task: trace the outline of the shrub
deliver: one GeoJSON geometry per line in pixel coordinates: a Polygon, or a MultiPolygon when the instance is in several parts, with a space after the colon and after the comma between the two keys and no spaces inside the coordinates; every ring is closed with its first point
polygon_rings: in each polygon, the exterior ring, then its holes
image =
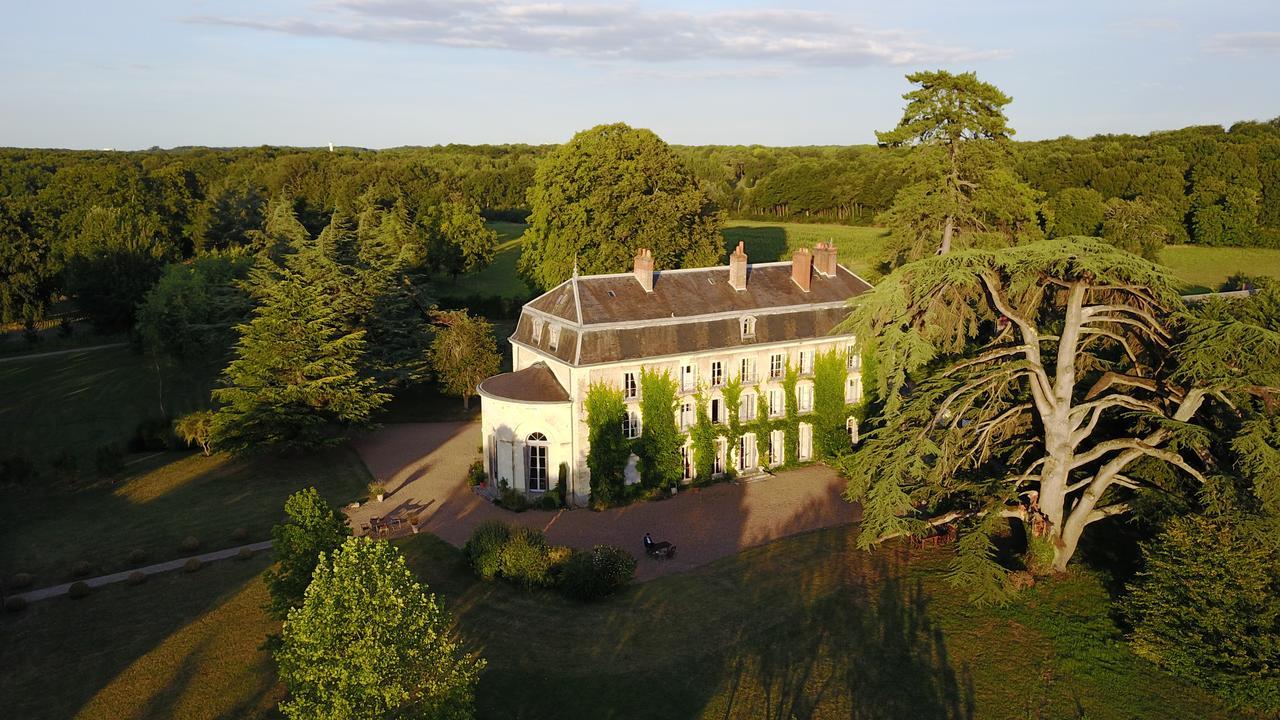
{"type": "Polygon", "coordinates": [[[25,609],[27,605],[26,599],[20,596],[13,596],[5,599],[4,604],[4,609],[9,612],[19,612],[25,609]]]}
{"type": "Polygon", "coordinates": [[[183,571],[187,573],[193,573],[199,570],[203,567],[203,562],[197,558],[189,558],[183,565],[183,571]]]}
{"type": "Polygon", "coordinates": [[[178,446],[178,439],[173,430],[171,422],[167,418],[161,417],[152,417],[144,420],[137,424],[133,435],[128,444],[128,449],[133,452],[147,452],[167,450],[178,446]]]}
{"type": "Polygon", "coordinates": [[[555,510],[561,507],[561,502],[557,493],[553,491],[545,493],[535,502],[535,507],[540,510],[548,511],[555,510]]]}
{"type": "Polygon", "coordinates": [[[238,560],[244,561],[252,558],[255,554],[253,549],[247,546],[240,548],[235,557],[238,560]]]}
{"type": "Polygon", "coordinates": [[[11,589],[23,589],[31,586],[34,581],[34,576],[29,573],[17,573],[10,578],[9,587],[11,589]]]}
{"type": "Polygon", "coordinates": [[[126,581],[129,585],[133,585],[135,586],[143,583],[148,578],[147,574],[139,570],[135,570],[127,576],[126,581]]]}
{"type": "Polygon", "coordinates": [[[495,578],[499,570],[499,553],[511,535],[511,528],[507,524],[497,521],[490,521],[478,525],[463,548],[463,555],[478,577],[487,581],[495,578]]]}
{"type": "Polygon", "coordinates": [[[140,549],[133,549],[128,556],[128,564],[135,566],[143,564],[147,558],[146,552],[140,549]]]}
{"type": "Polygon", "coordinates": [[[52,472],[53,479],[63,482],[70,482],[76,480],[79,475],[79,462],[76,456],[68,449],[65,448],[56,455],[50,464],[50,468],[52,472]]]}
{"type": "Polygon", "coordinates": [[[514,512],[523,512],[529,509],[530,505],[529,501],[523,492],[517,490],[509,487],[504,487],[495,502],[500,506],[514,512]]]}
{"type": "Polygon", "coordinates": [[[567,596],[583,601],[591,601],[606,597],[619,591],[631,581],[636,567],[636,560],[630,553],[614,546],[598,545],[590,552],[575,552],[563,569],[560,586],[567,596]]]}
{"type": "Polygon", "coordinates": [[[499,573],[503,578],[525,589],[548,586],[550,564],[547,544],[542,532],[522,527],[511,529],[509,538],[500,548],[498,561],[499,573]]]}
{"type": "Polygon", "coordinates": [[[92,570],[92,565],[87,561],[80,560],[75,563],[72,568],[72,575],[75,577],[84,577],[90,574],[92,570]]]}
{"type": "Polygon", "coordinates": [[[234,529],[232,533],[232,539],[239,541],[243,541],[247,539],[249,535],[249,531],[248,528],[242,526],[234,529]]]}
{"type": "Polygon", "coordinates": [[[38,478],[38,470],[34,462],[27,455],[14,453],[0,457],[0,485],[20,485],[33,481],[38,478]]]}
{"type": "Polygon", "coordinates": [[[74,327],[69,316],[64,315],[60,320],[58,329],[60,337],[69,338],[74,334],[74,327]]]}
{"type": "Polygon", "coordinates": [[[195,536],[188,536],[183,539],[180,546],[183,551],[188,552],[193,552],[199,549],[200,545],[200,541],[195,536]]]}
{"type": "Polygon", "coordinates": [[[91,594],[91,588],[84,581],[78,581],[70,585],[66,594],[71,598],[76,599],[84,598],[91,594]]]}
{"type": "Polygon", "coordinates": [[[186,443],[188,447],[195,445],[200,447],[203,455],[207,456],[211,454],[211,438],[214,413],[208,410],[203,410],[190,413],[179,418],[174,422],[171,428],[172,434],[186,443]]]}
{"type": "Polygon", "coordinates": [[[487,480],[482,461],[478,460],[469,465],[467,476],[467,481],[469,486],[477,486],[482,484],[487,480]]]}
{"type": "Polygon", "coordinates": [[[124,470],[124,452],[117,444],[105,444],[98,447],[95,456],[95,468],[100,478],[109,478],[124,470]]]}
{"type": "Polygon", "coordinates": [[[371,500],[376,498],[385,494],[385,486],[380,482],[375,481],[368,484],[367,489],[371,500]]]}

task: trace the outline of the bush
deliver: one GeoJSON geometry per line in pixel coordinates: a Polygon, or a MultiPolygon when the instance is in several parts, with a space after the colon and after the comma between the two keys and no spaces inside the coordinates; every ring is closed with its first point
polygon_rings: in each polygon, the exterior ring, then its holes
{"type": "Polygon", "coordinates": [[[548,586],[550,580],[549,573],[550,566],[548,548],[545,538],[541,532],[521,527],[511,529],[509,538],[499,550],[498,571],[503,578],[525,589],[548,586]]]}
{"type": "Polygon", "coordinates": [[[9,589],[23,589],[31,586],[34,581],[34,576],[29,573],[17,573],[10,578],[9,585],[9,589]]]}
{"type": "Polygon", "coordinates": [[[173,430],[172,424],[169,419],[162,417],[156,417],[143,420],[136,427],[133,435],[129,441],[128,448],[131,452],[151,452],[168,450],[179,446],[179,441],[173,430]]]}
{"type": "Polygon", "coordinates": [[[36,465],[27,455],[14,453],[0,457],[0,485],[20,485],[36,480],[38,476],[38,470],[36,465]]]}
{"type": "Polygon", "coordinates": [[[142,584],[148,578],[147,574],[139,570],[135,570],[128,575],[126,579],[127,584],[134,586],[142,584]]]}
{"type": "Polygon", "coordinates": [[[183,565],[183,572],[188,573],[193,573],[199,570],[203,567],[203,562],[197,558],[189,558],[183,565]]]}
{"type": "Polygon", "coordinates": [[[142,565],[147,560],[147,556],[146,552],[140,549],[133,549],[128,556],[128,563],[133,566],[142,565]]]}
{"type": "Polygon", "coordinates": [[[248,528],[242,526],[234,529],[232,533],[232,539],[238,541],[245,541],[249,536],[249,532],[248,528]]]}
{"type": "Polygon", "coordinates": [[[76,456],[68,449],[64,448],[61,452],[56,455],[50,465],[53,479],[62,482],[71,482],[77,479],[79,475],[79,462],[76,456]]]}
{"type": "Polygon", "coordinates": [[[497,521],[490,521],[478,525],[463,548],[463,553],[468,563],[479,578],[488,581],[497,576],[499,569],[499,553],[511,535],[511,529],[507,524],[497,521]]]}
{"type": "Polygon", "coordinates": [[[13,596],[11,597],[7,597],[4,602],[4,609],[9,612],[19,612],[25,609],[27,605],[27,602],[25,598],[18,596],[13,596]]]}
{"type": "Polygon", "coordinates": [[[71,598],[76,599],[84,598],[91,594],[91,589],[84,581],[78,581],[70,585],[66,594],[71,598]]]}
{"type": "Polygon", "coordinates": [[[534,506],[539,510],[550,511],[555,510],[561,507],[561,502],[557,492],[552,491],[543,494],[537,501],[534,506]]]}
{"type": "Polygon", "coordinates": [[[381,496],[385,495],[385,487],[383,483],[376,481],[368,483],[367,489],[371,500],[374,500],[381,496]]]}
{"type": "Polygon", "coordinates": [[[200,548],[200,542],[195,536],[188,536],[183,539],[180,546],[183,551],[188,552],[194,552],[200,548]]]}
{"type": "Polygon", "coordinates": [[[471,464],[468,470],[467,477],[468,485],[473,487],[483,484],[487,480],[482,461],[478,460],[471,464]]]}
{"type": "Polygon", "coordinates": [[[123,450],[116,444],[105,444],[98,447],[95,456],[95,468],[99,478],[109,478],[123,471],[125,466],[124,461],[125,455],[123,450]]]}
{"type": "Polygon", "coordinates": [[[504,487],[501,492],[495,503],[504,508],[518,513],[528,510],[530,506],[529,500],[524,493],[509,487],[504,487]]]}
{"type": "Polygon", "coordinates": [[[75,577],[84,577],[90,574],[92,570],[92,565],[87,561],[80,560],[75,563],[72,568],[72,575],[75,577]]]}
{"type": "Polygon", "coordinates": [[[249,547],[242,547],[236,554],[236,559],[242,561],[250,559],[255,555],[254,550],[249,547]]]}
{"type": "Polygon", "coordinates": [[[561,590],[568,596],[583,601],[594,601],[616,593],[631,581],[636,567],[636,560],[630,553],[614,546],[598,545],[590,552],[576,552],[564,567],[560,583],[561,590]]]}

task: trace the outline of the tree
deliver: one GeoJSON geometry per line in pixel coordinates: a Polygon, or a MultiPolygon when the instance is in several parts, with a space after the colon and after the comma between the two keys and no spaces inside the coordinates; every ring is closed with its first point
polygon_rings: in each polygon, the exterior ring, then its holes
{"type": "Polygon", "coordinates": [[[1154,261],[1158,259],[1160,250],[1174,236],[1164,218],[1165,214],[1158,204],[1140,198],[1129,200],[1114,198],[1106,203],[1102,224],[1101,236],[1115,246],[1154,261]]]}
{"type": "Polygon", "coordinates": [[[5,279],[0,284],[0,321],[11,322],[18,320],[35,321],[43,318],[56,281],[49,244],[35,229],[30,211],[0,197],[0,276],[5,279]]]}
{"type": "Polygon", "coordinates": [[[1052,221],[1048,233],[1050,237],[1088,236],[1097,236],[1103,221],[1106,208],[1102,194],[1091,188],[1066,188],[1048,201],[1048,208],[1052,221]]]}
{"type": "Polygon", "coordinates": [[[906,79],[920,87],[902,96],[908,103],[896,128],[876,134],[881,146],[912,148],[910,165],[918,181],[900,190],[883,219],[889,226],[897,257],[890,260],[895,264],[923,257],[933,250],[940,255],[951,251],[956,235],[1001,232],[1013,240],[1034,232],[1036,193],[1012,174],[1002,156],[1005,151],[998,143],[1013,135],[1002,110],[1012,99],[993,85],[979,81],[975,73],[954,74],[944,71],[910,73],[906,79]]]}
{"type": "Polygon", "coordinates": [[[1238,708],[1270,716],[1280,710],[1280,548],[1275,541],[1278,528],[1274,518],[1224,516],[1175,518],[1154,541],[1144,546],[1144,567],[1124,603],[1125,614],[1134,627],[1132,640],[1135,651],[1172,673],[1219,692],[1238,708]]]}
{"type": "Polygon", "coordinates": [[[579,133],[539,162],[533,187],[527,192],[531,213],[523,241],[519,268],[533,286],[547,289],[571,277],[575,267],[588,274],[626,271],[639,248],[651,249],[656,269],[708,266],[719,261],[723,251],[722,216],[674,151],[651,131],[633,129],[622,123],[599,126],[579,133]]]}
{"type": "Polygon", "coordinates": [[[593,383],[588,389],[584,404],[587,414],[589,450],[587,460],[590,476],[590,490],[593,503],[608,505],[620,500],[625,484],[625,472],[631,453],[631,443],[623,434],[623,425],[627,411],[622,391],[618,388],[604,383],[593,383]]]}
{"type": "Polygon", "coordinates": [[[430,363],[444,389],[450,394],[461,396],[464,408],[469,408],[469,400],[482,380],[497,373],[501,364],[501,357],[498,351],[491,324],[482,318],[471,317],[465,310],[435,311],[431,315],[438,327],[430,348],[430,363]]]}
{"type": "Polygon", "coordinates": [[[350,537],[332,555],[321,554],[301,606],[291,610],[283,626],[282,644],[275,654],[280,677],[289,690],[289,697],[280,707],[290,719],[317,718],[344,720],[375,718],[423,718],[457,720],[473,717],[475,684],[486,662],[464,651],[450,630],[452,620],[437,598],[413,577],[398,550],[387,542],[350,537]]]}
{"type": "Polygon", "coordinates": [[[333,299],[324,293],[324,288],[292,268],[280,268],[274,273],[262,267],[251,272],[251,283],[260,300],[249,323],[236,326],[240,337],[233,359],[222,375],[223,386],[213,391],[214,400],[219,403],[213,429],[214,445],[240,453],[269,446],[285,449],[310,448],[337,442],[344,428],[368,426],[375,411],[388,399],[372,379],[360,374],[365,349],[364,330],[349,330],[333,299]]]}
{"type": "MultiPolygon", "coordinates": [[[[873,346],[879,395],[885,399],[878,423],[847,463],[849,498],[864,503],[863,545],[897,534],[919,532],[938,522],[961,519],[971,526],[960,544],[953,578],[987,599],[998,597],[1003,572],[991,557],[990,535],[1003,516],[1015,518],[1027,527],[1029,564],[1036,570],[1064,570],[1087,526],[1130,511],[1136,495],[1174,491],[1152,467],[1168,468],[1193,483],[1188,494],[1212,485],[1205,472],[1211,460],[1206,406],[1226,405],[1230,394],[1280,386],[1280,333],[1236,318],[1206,317],[1184,307],[1166,270],[1094,239],[1048,240],[998,251],[967,251],[917,262],[898,269],[862,299],[846,325],[873,346]]],[[[1280,485],[1256,480],[1254,489],[1265,495],[1280,495],[1280,485]]]]}
{"type": "Polygon", "coordinates": [[[137,306],[158,278],[165,261],[171,257],[171,250],[162,240],[159,218],[137,207],[94,207],[88,213],[78,234],[67,246],[66,283],[68,292],[75,298],[77,306],[100,328],[127,328],[133,325],[137,306]]]}
{"type": "Polygon", "coordinates": [[[666,370],[659,371],[641,367],[640,379],[641,435],[636,444],[635,451],[638,457],[637,467],[643,484],[647,487],[667,488],[676,485],[684,474],[679,450],[685,439],[675,425],[677,383],[666,370]]]}
{"type": "Polygon", "coordinates": [[[203,410],[186,414],[174,422],[174,432],[185,442],[189,445],[195,444],[200,447],[204,456],[209,456],[211,452],[211,440],[214,412],[203,410]]]}
{"type": "Polygon", "coordinates": [[[223,360],[235,337],[234,326],[246,317],[252,306],[251,300],[239,283],[247,277],[253,260],[244,252],[208,253],[186,262],[167,265],[154,286],[147,292],[138,309],[137,328],[145,346],[150,350],[180,361],[207,359],[223,360]]]}
{"type": "Polygon", "coordinates": [[[287,617],[290,610],[300,605],[321,557],[327,554],[332,555],[352,534],[344,517],[336,511],[312,487],[292,494],[285,502],[286,521],[273,527],[272,536],[275,565],[263,574],[270,597],[269,608],[274,615],[282,619],[287,617]]]}
{"type": "Polygon", "coordinates": [[[497,233],[486,226],[478,208],[474,203],[457,200],[451,200],[432,207],[427,216],[429,239],[427,251],[428,262],[433,270],[446,272],[455,278],[462,272],[473,272],[488,266],[496,253],[497,243],[497,233]]]}

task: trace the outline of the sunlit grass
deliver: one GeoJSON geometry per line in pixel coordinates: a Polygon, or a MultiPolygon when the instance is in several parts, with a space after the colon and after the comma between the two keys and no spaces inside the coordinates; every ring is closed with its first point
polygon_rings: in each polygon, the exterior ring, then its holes
{"type": "Polygon", "coordinates": [[[1212,247],[1188,245],[1175,245],[1164,248],[1160,255],[1161,262],[1171,268],[1179,278],[1188,283],[1188,292],[1216,291],[1227,278],[1238,273],[1254,276],[1267,276],[1280,279],[1280,249],[1270,248],[1246,248],[1212,247]]]}

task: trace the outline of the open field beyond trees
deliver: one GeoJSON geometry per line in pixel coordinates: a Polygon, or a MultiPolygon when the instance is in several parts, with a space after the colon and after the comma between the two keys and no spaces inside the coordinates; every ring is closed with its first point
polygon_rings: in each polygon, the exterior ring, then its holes
{"type": "MultiPolygon", "coordinates": [[[[477,692],[481,718],[749,717],[876,718],[1226,718],[1226,712],[1202,693],[1170,679],[1130,653],[1107,615],[1109,598],[1095,577],[1082,573],[1036,587],[1005,608],[976,608],[943,582],[947,550],[907,552],[891,546],[868,554],[853,547],[855,529],[844,527],[788,538],[697,570],[636,585],[617,597],[595,605],[578,605],[548,592],[527,594],[506,585],[478,583],[462,563],[459,551],[424,533],[401,542],[417,574],[446,599],[465,641],[490,661],[477,692]]],[[[265,717],[282,694],[260,639],[275,628],[262,609],[266,594],[258,576],[265,560],[213,564],[198,572],[154,578],[139,586],[112,586],[81,600],[53,599],[3,617],[5,674],[0,685],[13,713],[23,718],[163,718],[265,717]]]]}

